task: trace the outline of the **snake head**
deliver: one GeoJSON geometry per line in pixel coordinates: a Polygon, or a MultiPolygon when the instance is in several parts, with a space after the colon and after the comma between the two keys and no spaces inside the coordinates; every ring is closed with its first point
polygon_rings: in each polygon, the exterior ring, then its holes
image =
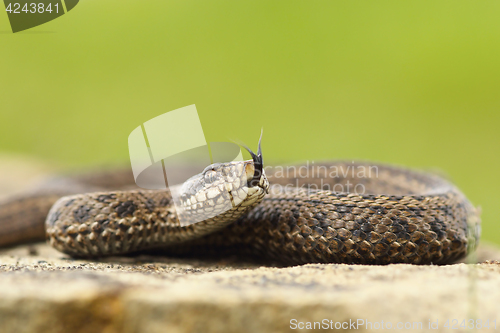
{"type": "Polygon", "coordinates": [[[260,202],[269,190],[269,183],[264,172],[261,145],[260,139],[257,154],[253,153],[249,148],[245,147],[251,154],[252,160],[217,163],[207,166],[201,173],[192,177],[183,183],[178,190],[170,189],[174,195],[179,197],[178,204],[178,214],[189,224],[214,218],[222,219],[226,215],[234,217],[240,216],[260,202]]]}
{"type": "Polygon", "coordinates": [[[269,190],[269,184],[264,174],[259,179],[255,185],[249,186],[254,176],[254,163],[251,159],[247,161],[243,161],[213,164],[205,168],[202,173],[192,177],[180,186],[178,194],[176,189],[171,189],[176,203],[176,208],[179,219],[181,225],[187,225],[212,219],[229,222],[237,219],[260,202],[269,190]]]}

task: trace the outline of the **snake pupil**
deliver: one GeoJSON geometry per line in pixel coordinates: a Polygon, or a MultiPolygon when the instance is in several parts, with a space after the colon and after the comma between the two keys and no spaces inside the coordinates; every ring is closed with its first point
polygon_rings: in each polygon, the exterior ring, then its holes
{"type": "Polygon", "coordinates": [[[207,183],[211,183],[215,181],[216,179],[216,172],[213,170],[209,170],[205,175],[205,182],[207,183]]]}

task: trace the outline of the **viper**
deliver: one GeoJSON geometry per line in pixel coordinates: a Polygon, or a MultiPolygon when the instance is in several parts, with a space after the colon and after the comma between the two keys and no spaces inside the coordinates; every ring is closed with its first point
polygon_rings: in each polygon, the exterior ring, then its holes
{"type": "Polygon", "coordinates": [[[249,150],[252,160],[212,164],[184,183],[165,190],[122,190],[134,182],[130,173],[116,172],[59,179],[31,193],[4,201],[0,206],[0,247],[24,242],[45,239],[58,250],[75,257],[91,258],[140,252],[153,249],[168,254],[209,254],[233,253],[270,259],[287,264],[328,263],[387,264],[391,263],[446,264],[462,258],[477,245],[480,234],[479,212],[456,186],[437,175],[395,166],[365,162],[338,161],[285,167],[264,168],[260,140],[257,153],[249,150]]]}

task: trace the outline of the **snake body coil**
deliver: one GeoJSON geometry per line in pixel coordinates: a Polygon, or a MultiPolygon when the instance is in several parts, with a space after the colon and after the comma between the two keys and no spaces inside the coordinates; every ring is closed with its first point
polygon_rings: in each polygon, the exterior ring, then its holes
{"type": "MultiPolygon", "coordinates": [[[[53,206],[46,220],[46,233],[50,243],[59,250],[78,257],[94,257],[122,254],[160,247],[168,252],[215,253],[225,252],[257,255],[289,264],[321,262],[372,264],[406,263],[421,264],[441,264],[450,263],[465,256],[478,243],[480,222],[477,210],[455,186],[437,176],[392,166],[339,162],[310,166],[301,166],[264,173],[261,156],[252,153],[253,161],[235,162],[211,166],[184,186],[183,201],[185,209],[181,214],[202,210],[208,215],[200,221],[186,225],[181,224],[170,191],[130,191],[97,192],[64,197],[53,206]],[[223,183],[219,178],[222,174],[225,178],[223,183]]],[[[11,204],[0,206],[0,245],[7,243],[8,233],[2,233],[2,223],[16,221],[11,204]]],[[[35,214],[47,214],[40,208],[35,214]]],[[[16,239],[11,227],[12,239],[16,239]]]]}

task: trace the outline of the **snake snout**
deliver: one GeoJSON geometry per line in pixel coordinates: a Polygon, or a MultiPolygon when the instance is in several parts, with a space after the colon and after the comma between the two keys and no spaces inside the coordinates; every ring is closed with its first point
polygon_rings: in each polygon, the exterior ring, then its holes
{"type": "Polygon", "coordinates": [[[263,175],[263,160],[261,146],[262,132],[259,141],[257,155],[249,148],[245,146],[245,149],[249,152],[251,156],[253,161],[253,165],[247,164],[245,170],[247,173],[247,178],[250,173],[253,168],[253,173],[252,177],[248,182],[248,186],[251,187],[258,186],[260,180],[263,175]]]}
{"type": "Polygon", "coordinates": [[[253,158],[253,164],[254,165],[248,164],[246,170],[247,172],[253,169],[253,173],[252,177],[248,182],[248,186],[251,187],[258,186],[259,183],[263,173],[263,166],[262,159],[258,159],[257,155],[256,157],[252,156],[253,158]]]}

